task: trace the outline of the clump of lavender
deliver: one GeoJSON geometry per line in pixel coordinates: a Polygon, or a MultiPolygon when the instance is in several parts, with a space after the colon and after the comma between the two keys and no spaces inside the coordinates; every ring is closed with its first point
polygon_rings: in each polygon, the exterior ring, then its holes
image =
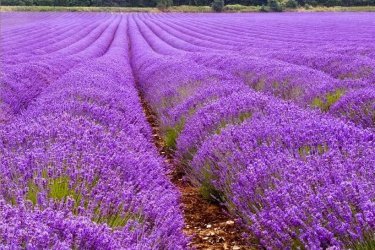
{"type": "MultiPolygon", "coordinates": [[[[36,86],[26,80],[20,84],[20,88],[28,89],[32,95],[16,96],[7,103],[14,112],[10,114],[11,119],[1,125],[0,150],[0,181],[0,245],[4,247],[19,248],[44,248],[65,249],[84,248],[107,249],[186,249],[187,240],[182,231],[183,221],[178,202],[179,195],[166,176],[167,170],[151,140],[151,130],[144,116],[128,60],[126,34],[127,19],[120,16],[115,18],[111,18],[103,34],[97,34],[98,45],[89,48],[90,53],[81,53],[77,66],[54,78],[46,77],[50,82],[34,81],[40,85],[36,86]]],[[[55,64],[51,70],[46,71],[47,75],[57,71],[59,64],[55,64]]],[[[8,74],[7,86],[17,82],[8,74]]],[[[99,20],[107,16],[98,15],[99,20]]],[[[13,95],[16,91],[8,94],[13,95]]]]}
{"type": "MultiPolygon", "coordinates": [[[[203,18],[208,27],[198,27],[198,22],[191,24],[188,17],[180,18],[178,24],[161,19],[149,21],[145,16],[130,18],[129,28],[140,31],[131,33],[132,49],[132,61],[141,91],[158,116],[162,132],[174,150],[189,180],[199,188],[204,197],[224,203],[231,213],[239,218],[246,230],[258,240],[260,245],[269,249],[308,248],[357,248],[373,245],[375,228],[374,221],[374,136],[371,130],[360,128],[374,126],[359,119],[350,119],[360,126],[345,122],[349,117],[345,111],[338,112],[338,107],[354,93],[359,90],[358,102],[358,115],[367,109],[359,108],[367,100],[361,89],[371,88],[371,70],[355,70],[355,66],[375,68],[372,60],[358,55],[354,48],[348,48],[346,58],[354,57],[353,65],[341,64],[343,57],[331,51],[327,60],[308,49],[298,49],[305,36],[301,34],[298,41],[289,42],[276,39],[268,32],[259,36],[252,33],[235,19],[222,16],[223,20],[209,17],[203,18]],[[225,27],[214,33],[208,28],[220,22],[225,27]],[[231,30],[226,25],[225,20],[231,21],[231,30]],[[233,22],[238,24],[238,28],[233,28],[233,22]],[[272,37],[271,42],[267,42],[266,37],[272,37]]],[[[270,17],[271,22],[290,24],[292,17],[277,19],[270,17]]]]}

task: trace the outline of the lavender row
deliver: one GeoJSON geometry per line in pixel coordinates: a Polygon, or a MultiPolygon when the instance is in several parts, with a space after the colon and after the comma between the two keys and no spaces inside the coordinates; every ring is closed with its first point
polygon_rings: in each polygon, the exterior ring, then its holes
{"type": "MultiPolygon", "coordinates": [[[[251,111],[253,117],[239,125],[231,126],[204,140],[195,154],[191,158],[190,168],[193,174],[193,181],[201,183],[202,191],[207,195],[213,195],[226,203],[230,211],[239,216],[247,229],[259,240],[259,244],[271,249],[303,247],[313,249],[333,247],[340,248],[358,248],[371,245],[374,239],[374,164],[374,136],[334,120],[283,105],[277,108],[274,103],[258,112],[251,111]]],[[[192,121],[182,133],[177,145],[186,145],[186,139],[182,136],[190,130],[192,121]]],[[[234,96],[226,102],[233,102],[240,97],[234,96]]]]}
{"type": "MultiPolygon", "coordinates": [[[[166,45],[157,47],[161,53],[171,54],[181,54],[181,52],[188,52],[201,51],[198,55],[194,54],[190,56],[204,66],[226,71],[235,78],[239,78],[256,90],[272,94],[287,100],[292,100],[304,107],[312,107],[327,111],[346,120],[350,120],[364,127],[374,127],[374,120],[375,100],[368,95],[364,96],[355,93],[363,93],[363,88],[367,89],[372,88],[372,83],[375,79],[375,61],[361,56],[338,55],[329,53],[318,56],[312,53],[308,54],[298,49],[290,54],[290,48],[276,51],[271,46],[270,51],[258,48],[262,47],[256,44],[248,51],[241,51],[241,53],[226,52],[213,52],[223,47],[217,46],[211,47],[203,40],[207,45],[196,44],[203,47],[197,47],[193,45],[197,39],[192,35],[188,39],[185,31],[175,33],[176,27],[165,29],[160,21],[156,26],[146,19],[144,22],[148,23],[148,27],[146,39],[152,41],[159,38],[161,43],[166,45]],[[354,101],[345,106],[341,103],[348,103],[346,95],[356,97],[354,101]],[[254,54],[259,56],[245,56],[248,54],[254,54]],[[207,46],[205,53],[201,50],[207,46]],[[339,112],[336,106],[342,107],[339,112]]],[[[231,39],[227,39],[226,45],[232,44],[231,39]]],[[[141,30],[147,29],[145,26],[141,30]]]]}
{"type": "MultiPolygon", "coordinates": [[[[373,57],[374,49],[371,33],[373,30],[372,21],[372,15],[363,13],[359,14],[348,14],[341,16],[335,16],[330,14],[318,13],[310,14],[294,14],[282,15],[274,14],[266,17],[254,14],[238,15],[234,16],[220,15],[215,16],[211,15],[201,15],[199,19],[192,16],[173,16],[165,17],[148,15],[142,19],[150,23],[155,23],[159,29],[170,32],[174,36],[181,40],[191,39],[188,41],[199,46],[202,45],[208,48],[216,49],[224,46],[227,51],[232,45],[232,50],[240,50],[245,53],[248,51],[255,55],[263,55],[269,52],[276,53],[279,51],[293,53],[296,49],[299,53],[310,52],[314,52],[318,54],[331,54],[351,56],[373,57]],[[309,29],[312,22],[319,28],[317,29],[309,29]],[[331,32],[332,26],[336,28],[335,32],[331,32]],[[316,20],[322,20],[320,23],[316,20]]],[[[340,67],[340,64],[335,65],[340,67]]]]}
{"type": "MultiPolygon", "coordinates": [[[[25,110],[31,101],[37,97],[44,88],[58,79],[77,65],[91,59],[99,57],[106,52],[111,41],[118,26],[119,18],[99,26],[89,35],[77,42],[72,44],[70,39],[68,39],[64,49],[58,55],[52,56],[47,55],[27,63],[2,64],[2,70],[0,98],[2,107],[0,115],[0,120],[6,121],[25,110]]],[[[17,63],[18,60],[17,55],[9,58],[13,61],[14,57],[17,63]]],[[[23,58],[28,55],[21,55],[20,58],[23,58]]]]}
{"type": "Polygon", "coordinates": [[[340,80],[330,77],[325,74],[307,67],[276,61],[272,59],[234,55],[227,55],[205,54],[197,55],[191,56],[195,61],[210,68],[221,69],[236,78],[242,81],[254,90],[272,95],[285,100],[290,100],[302,107],[315,108],[341,118],[346,121],[350,121],[355,123],[364,128],[374,128],[375,124],[375,99],[373,93],[375,89],[371,82],[357,79],[352,79],[340,80]],[[369,92],[365,95],[360,93],[369,92]]]}
{"type": "Polygon", "coordinates": [[[352,55],[361,55],[373,58],[374,48],[372,41],[373,22],[372,15],[368,13],[356,13],[341,15],[334,15],[327,13],[320,13],[300,14],[299,13],[286,15],[274,14],[268,16],[264,16],[255,14],[249,14],[232,16],[222,15],[203,15],[198,19],[191,16],[149,17],[146,19],[153,20],[157,20],[168,26],[172,24],[188,27],[190,31],[184,31],[185,34],[200,35],[204,34],[207,41],[230,45],[234,44],[238,46],[243,50],[255,48],[260,49],[259,53],[266,52],[265,48],[276,51],[288,47],[290,52],[295,48],[311,50],[315,50],[322,53],[332,53],[352,55]],[[312,23],[315,27],[311,27],[312,23]],[[335,30],[332,32],[333,26],[335,30]]]}
{"type": "Polygon", "coordinates": [[[310,110],[304,110],[289,102],[285,102],[256,92],[250,89],[231,75],[221,71],[202,67],[193,60],[193,56],[176,55],[172,56],[157,52],[168,50],[166,43],[150,43],[152,33],[145,33],[135,19],[130,22],[132,49],[132,61],[143,95],[157,114],[165,141],[175,152],[189,179],[200,188],[202,195],[219,200],[225,204],[231,213],[238,217],[249,234],[249,240],[255,235],[261,246],[271,249],[295,248],[302,247],[314,249],[331,247],[342,248],[352,248],[372,243],[375,228],[374,219],[374,154],[375,138],[371,131],[357,128],[329,116],[310,110]]]}
{"type": "MultiPolygon", "coordinates": [[[[33,36],[28,33],[22,33],[19,39],[10,38],[7,45],[6,41],[2,41],[2,45],[4,49],[4,53],[2,60],[4,63],[11,64],[27,62],[75,53],[79,51],[78,45],[90,42],[92,43],[91,39],[97,39],[106,27],[117,17],[111,16],[107,19],[92,16],[90,19],[88,16],[88,22],[87,27],[83,28],[79,25],[77,25],[77,20],[69,18],[70,23],[66,23],[65,19],[63,20],[58,19],[51,21],[49,30],[45,31],[39,31],[33,36]],[[33,43],[30,45],[30,40],[33,43]],[[53,53],[58,53],[57,55],[53,53]]],[[[40,26],[38,21],[32,28],[40,26]]]]}
{"type": "MultiPolygon", "coordinates": [[[[259,34],[254,38],[245,36],[241,34],[231,34],[227,28],[225,33],[220,40],[216,40],[217,32],[214,24],[215,18],[207,18],[207,25],[202,27],[201,22],[199,27],[192,27],[190,18],[188,21],[190,26],[184,25],[185,20],[181,18],[179,25],[174,25],[169,22],[164,23],[161,19],[155,26],[152,21],[145,20],[156,35],[164,39],[168,37],[165,41],[172,46],[177,47],[182,50],[191,51],[202,51],[203,48],[206,52],[221,49],[227,52],[228,50],[239,51],[241,55],[248,55],[276,59],[295,64],[309,67],[316,70],[322,71],[336,78],[343,79],[358,79],[363,80],[371,84],[375,79],[375,61],[365,55],[372,52],[371,48],[372,40],[365,36],[359,41],[365,49],[351,52],[350,49],[358,48],[358,44],[350,45],[346,43],[345,54],[340,51],[335,51],[338,45],[329,46],[321,44],[321,39],[314,41],[320,46],[317,50],[307,46],[309,42],[301,39],[305,37],[300,34],[301,41],[295,44],[283,40],[278,37],[275,42],[280,42],[280,45],[274,43],[270,44],[264,41],[254,41],[254,39],[259,39],[259,34]],[[318,50],[326,50],[324,53],[319,53],[318,50]],[[236,42],[236,38],[241,40],[236,42]],[[185,43],[180,46],[181,42],[185,43]]],[[[332,19],[331,21],[334,25],[338,20],[332,19]]],[[[327,40],[331,42],[334,37],[328,37],[327,40]]],[[[285,22],[289,18],[284,18],[282,22],[285,22]]],[[[354,33],[354,29],[350,29],[350,33],[354,33]]],[[[367,30],[364,34],[368,34],[367,30]]],[[[363,27],[364,31],[367,28],[363,27]]],[[[258,30],[258,27],[253,30],[258,30]]]]}
{"type": "Polygon", "coordinates": [[[121,17],[118,28],[112,31],[113,39],[108,41],[102,56],[88,61],[82,60],[80,64],[43,89],[22,114],[14,118],[11,123],[0,125],[1,180],[0,193],[0,247],[5,248],[37,248],[70,249],[74,248],[117,249],[186,249],[187,240],[182,232],[183,220],[178,202],[179,195],[166,176],[168,171],[152,142],[151,131],[142,111],[128,59],[127,26],[126,17],[121,17]]]}
{"type": "MultiPolygon", "coordinates": [[[[332,16],[325,14],[300,15],[296,14],[279,18],[279,15],[272,15],[268,18],[252,15],[238,16],[238,18],[224,16],[201,16],[200,20],[182,16],[167,18],[148,15],[140,18],[162,37],[172,36],[176,39],[169,38],[173,45],[178,46],[178,42],[184,42],[196,47],[197,52],[201,49],[208,51],[215,49],[233,50],[257,56],[284,56],[285,60],[291,59],[284,54],[292,55],[295,60],[299,59],[298,65],[308,61],[308,65],[314,68],[324,63],[319,70],[324,70],[328,64],[332,66],[326,72],[338,69],[344,72],[336,73],[336,77],[348,77],[356,72],[345,72],[351,62],[351,57],[355,60],[354,64],[361,63],[361,67],[373,67],[374,61],[370,58],[374,50],[371,34],[373,27],[367,23],[372,23],[372,16],[363,14],[350,16],[352,18],[347,26],[341,27],[334,33],[326,33],[331,26],[336,26],[341,22],[347,21],[338,16],[332,16]],[[328,23],[327,27],[320,27],[317,31],[305,32],[307,26],[313,18],[325,19],[328,23]],[[259,23],[263,21],[280,22],[276,25],[266,25],[259,23]],[[280,25],[280,33],[277,29],[273,34],[269,30],[280,25]],[[296,19],[302,21],[296,26],[290,25],[296,19]],[[287,27],[293,30],[286,32],[287,27]],[[293,40],[289,37],[293,33],[293,40]],[[315,36],[318,30],[319,37],[315,36]],[[321,56],[328,60],[322,60],[321,56]],[[246,27],[251,24],[251,28],[246,27]]],[[[189,47],[181,47],[182,51],[189,47]]]]}

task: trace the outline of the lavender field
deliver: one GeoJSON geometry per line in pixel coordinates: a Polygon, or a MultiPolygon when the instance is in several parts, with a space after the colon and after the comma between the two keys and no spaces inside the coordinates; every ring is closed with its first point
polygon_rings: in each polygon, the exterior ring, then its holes
{"type": "Polygon", "coordinates": [[[181,193],[171,180],[171,172],[183,172],[183,179],[198,189],[202,197],[215,203],[220,203],[241,228],[243,240],[249,245],[244,249],[375,249],[375,15],[370,13],[198,14],[122,14],[100,13],[9,13],[0,14],[1,35],[0,90],[0,249],[189,249],[194,247],[184,229],[187,222],[181,207],[181,193]],[[158,132],[174,164],[169,164],[155,143],[155,130],[147,119],[145,105],[155,117],[158,132]]]}

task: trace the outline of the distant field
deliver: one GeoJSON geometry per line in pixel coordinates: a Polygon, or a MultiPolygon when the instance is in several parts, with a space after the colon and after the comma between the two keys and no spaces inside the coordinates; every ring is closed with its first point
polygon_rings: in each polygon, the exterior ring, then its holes
{"type": "MultiPolygon", "coordinates": [[[[65,7],[57,6],[59,7],[47,6],[0,6],[0,11],[41,11],[39,12],[48,11],[58,11],[81,12],[149,12],[154,13],[161,12],[159,9],[155,8],[144,7],[140,8],[134,7],[65,7]]],[[[332,7],[323,7],[318,7],[290,9],[286,9],[285,11],[294,12],[371,12],[375,11],[375,6],[364,6],[344,7],[340,6],[332,7]]],[[[187,13],[191,12],[196,13],[212,12],[211,7],[207,6],[174,6],[162,12],[177,12],[187,13]]],[[[236,5],[232,7],[230,6],[224,9],[224,12],[257,12],[260,10],[260,6],[246,6],[236,5]]]]}
{"type": "Polygon", "coordinates": [[[374,250],[375,244],[375,14],[366,12],[324,13],[158,13],[129,13],[101,12],[86,12],[101,8],[82,8],[85,12],[73,13],[57,7],[62,12],[1,12],[0,20],[0,249],[126,249],[185,250],[204,242],[202,249],[281,249],[337,249],[374,250]],[[225,242],[231,238],[233,245],[225,242]]]}
{"type": "Polygon", "coordinates": [[[1,6],[0,11],[27,11],[44,12],[53,11],[62,12],[66,11],[71,12],[156,12],[159,10],[156,8],[149,8],[145,7],[141,8],[131,7],[63,7],[59,6],[55,7],[51,6],[1,6]]]}

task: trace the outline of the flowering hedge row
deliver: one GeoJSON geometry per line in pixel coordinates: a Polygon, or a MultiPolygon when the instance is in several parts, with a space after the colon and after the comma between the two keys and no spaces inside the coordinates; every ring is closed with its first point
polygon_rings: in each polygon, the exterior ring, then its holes
{"type": "MultiPolygon", "coordinates": [[[[244,19],[223,15],[219,16],[203,15],[197,20],[190,15],[180,16],[130,16],[132,64],[142,93],[158,116],[160,125],[167,145],[173,148],[190,181],[199,187],[203,196],[222,202],[229,211],[239,218],[249,235],[249,241],[255,236],[261,246],[272,249],[305,248],[309,249],[332,248],[357,248],[374,245],[375,216],[374,187],[375,138],[372,130],[360,127],[373,127],[372,115],[363,103],[373,103],[371,80],[365,76],[360,79],[340,79],[321,70],[280,60],[271,55],[271,49],[276,54],[280,44],[268,31],[262,32],[244,25],[260,18],[258,16],[240,16],[244,19]],[[265,41],[265,48],[270,47],[269,55],[251,54],[247,48],[263,47],[255,41],[268,38],[276,44],[275,48],[265,41]],[[312,109],[322,95],[328,100],[321,100],[322,106],[331,100],[328,114],[312,109]],[[360,126],[345,122],[347,118],[354,119],[360,126]],[[336,113],[344,117],[337,119],[331,115],[336,113]],[[345,87],[345,94],[336,91],[345,87]],[[358,108],[358,113],[351,110],[358,108]]],[[[279,22],[289,23],[295,17],[291,14],[272,21],[276,28],[279,22]]],[[[308,44],[310,38],[307,32],[307,41],[298,41],[298,44],[308,44]]],[[[337,21],[333,15],[331,23],[337,21]]],[[[301,26],[309,24],[307,19],[301,26]]],[[[372,59],[368,59],[373,67],[372,59]]]]}
{"type": "Polygon", "coordinates": [[[44,18],[27,29],[16,28],[4,32],[15,41],[9,43],[16,46],[7,48],[4,58],[4,76],[2,80],[1,101],[8,109],[7,118],[0,126],[0,247],[14,249],[24,247],[28,249],[186,249],[187,239],[182,232],[183,220],[179,205],[179,194],[167,178],[168,170],[153,144],[150,127],[145,118],[134,81],[129,61],[127,34],[127,18],[121,15],[83,14],[88,19],[80,20],[81,15],[64,14],[68,16],[47,17],[51,20],[46,30],[40,28],[44,18]],[[21,45],[23,39],[32,34],[40,38],[29,51],[21,45]],[[77,35],[71,35],[64,22],[69,20],[77,35]],[[65,33],[59,37],[48,32],[48,28],[65,33]],[[49,37],[56,39],[54,44],[43,44],[49,37]],[[87,22],[89,28],[83,28],[81,21],[87,22]]]}

